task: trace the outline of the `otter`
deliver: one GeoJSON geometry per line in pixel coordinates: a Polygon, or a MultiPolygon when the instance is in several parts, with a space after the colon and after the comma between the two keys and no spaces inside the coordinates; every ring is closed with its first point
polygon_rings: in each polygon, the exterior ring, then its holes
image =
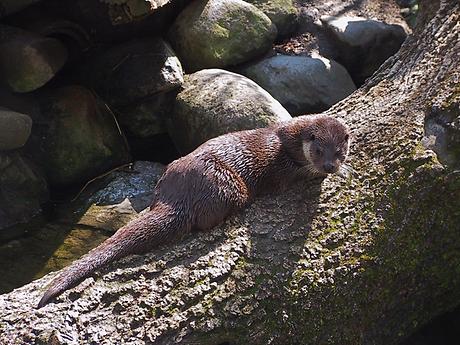
{"type": "Polygon", "coordinates": [[[131,254],[142,254],[157,246],[173,241],[193,230],[208,230],[219,224],[231,214],[245,207],[258,195],[282,190],[300,178],[316,175],[325,175],[337,172],[347,156],[349,147],[349,132],[346,126],[336,119],[323,115],[310,115],[299,117],[264,128],[229,133],[209,140],[187,155],[170,163],[154,189],[154,196],[149,211],[120,228],[113,236],[65,269],[58,277],[53,280],[38,304],[39,309],[66,290],[77,285],[81,280],[108,263],[131,254]]]}

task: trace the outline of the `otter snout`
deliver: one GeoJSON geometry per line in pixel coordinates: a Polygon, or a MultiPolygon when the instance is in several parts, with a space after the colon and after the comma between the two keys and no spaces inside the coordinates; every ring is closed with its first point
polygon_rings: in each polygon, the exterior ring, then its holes
{"type": "Polygon", "coordinates": [[[323,169],[325,173],[332,173],[336,171],[336,167],[333,163],[329,162],[327,162],[323,164],[323,169]]]}

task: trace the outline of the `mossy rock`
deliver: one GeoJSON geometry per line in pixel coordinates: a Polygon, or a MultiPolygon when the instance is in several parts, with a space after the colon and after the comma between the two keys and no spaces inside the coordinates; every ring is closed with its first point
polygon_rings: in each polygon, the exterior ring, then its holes
{"type": "Polygon", "coordinates": [[[247,0],[245,1],[252,4],[264,12],[276,26],[278,31],[278,37],[281,38],[288,36],[293,33],[294,33],[297,28],[298,22],[298,10],[294,5],[292,0],[247,0]]]}
{"type": "Polygon", "coordinates": [[[190,152],[202,143],[209,139],[229,132],[264,127],[277,122],[291,119],[286,109],[267,92],[251,80],[241,75],[218,69],[208,69],[186,76],[182,91],[177,95],[171,116],[167,121],[169,133],[178,149],[183,153],[190,152]]]}
{"type": "Polygon", "coordinates": [[[117,166],[124,164],[131,159],[124,139],[118,128],[113,115],[95,97],[89,90],[79,86],[69,86],[57,90],[42,99],[42,112],[48,122],[43,134],[42,147],[44,158],[44,165],[49,183],[53,185],[67,185],[86,181],[117,166]]]}
{"type": "Polygon", "coordinates": [[[277,28],[264,13],[251,4],[241,0],[199,0],[193,2],[178,16],[170,30],[169,37],[171,43],[184,64],[187,71],[191,72],[201,69],[213,67],[223,67],[242,63],[262,54],[270,48],[277,34],[277,28]]]}

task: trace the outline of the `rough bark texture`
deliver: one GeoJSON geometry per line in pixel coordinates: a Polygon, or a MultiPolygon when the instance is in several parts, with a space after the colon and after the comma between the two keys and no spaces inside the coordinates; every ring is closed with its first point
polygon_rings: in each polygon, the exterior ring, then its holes
{"type": "Polygon", "coordinates": [[[350,163],[356,171],[356,176],[348,182],[332,175],[321,183],[311,181],[283,195],[263,198],[210,233],[190,237],[175,246],[160,249],[149,255],[126,258],[61,296],[56,303],[39,310],[33,309],[54,273],[0,297],[0,343],[17,344],[153,344],[218,344],[223,342],[241,344],[393,344],[436,315],[453,307],[460,301],[460,174],[457,160],[443,162],[442,156],[424,148],[422,142],[426,121],[447,113],[458,118],[460,97],[460,6],[456,0],[442,2],[436,12],[422,14],[426,21],[404,45],[396,56],[387,61],[377,74],[362,88],[327,113],[346,119],[355,134],[350,163]]]}

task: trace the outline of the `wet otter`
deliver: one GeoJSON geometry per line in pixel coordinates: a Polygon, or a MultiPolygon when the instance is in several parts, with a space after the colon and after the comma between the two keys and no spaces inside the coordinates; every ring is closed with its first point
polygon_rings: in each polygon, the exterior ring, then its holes
{"type": "Polygon", "coordinates": [[[227,216],[247,205],[259,194],[283,189],[297,179],[311,175],[323,175],[336,172],[347,156],[349,143],[348,129],[340,122],[334,118],[322,115],[303,116],[266,128],[230,133],[211,139],[189,154],[171,163],[168,167],[155,188],[154,199],[148,212],[119,229],[115,234],[89,253],[69,266],[56,278],[52,281],[48,289],[38,304],[39,308],[107,263],[128,255],[146,252],[156,246],[169,242],[194,229],[207,230],[222,222],[227,216]]]}

